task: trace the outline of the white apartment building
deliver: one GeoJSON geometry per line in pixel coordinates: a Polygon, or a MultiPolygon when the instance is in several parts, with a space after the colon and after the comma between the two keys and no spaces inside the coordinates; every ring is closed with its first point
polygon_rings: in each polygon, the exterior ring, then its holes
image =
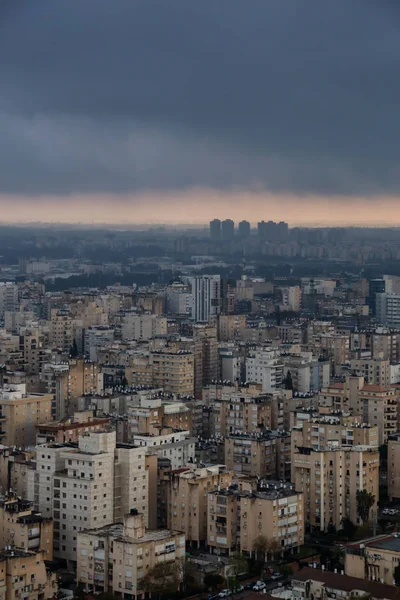
{"type": "Polygon", "coordinates": [[[188,278],[191,286],[191,319],[200,323],[207,323],[210,319],[210,318],[218,315],[220,311],[221,279],[220,275],[205,275],[188,278]]]}
{"type": "Polygon", "coordinates": [[[135,313],[126,313],[122,320],[122,340],[148,340],[156,336],[165,335],[167,334],[167,318],[152,314],[138,315],[135,313]]]}
{"type": "Polygon", "coordinates": [[[98,358],[98,349],[114,341],[114,329],[107,327],[90,327],[84,330],[84,350],[86,355],[90,361],[97,362],[98,358]]]}
{"type": "Polygon", "coordinates": [[[283,361],[279,354],[274,350],[257,350],[251,353],[250,353],[246,360],[246,378],[247,382],[256,383],[261,383],[263,392],[268,392],[278,387],[282,384],[284,373],[284,366],[283,361]]]}
{"type": "Polygon", "coordinates": [[[175,470],[181,468],[189,463],[195,462],[195,450],[196,438],[190,437],[190,431],[181,431],[177,432],[162,435],[133,435],[133,442],[135,446],[142,448],[147,448],[160,457],[166,458],[171,461],[171,469],[175,470]]]}
{"type": "Polygon", "coordinates": [[[400,328],[400,294],[378,293],[376,296],[376,317],[379,324],[384,325],[390,328],[396,329],[400,328]]]}
{"type": "Polygon", "coordinates": [[[121,519],[125,511],[135,508],[144,513],[147,524],[148,510],[148,474],[146,470],[145,459],[146,451],[127,445],[116,445],[116,432],[91,432],[79,438],[79,444],[51,444],[37,447],[37,458],[34,482],[33,498],[35,509],[40,511],[44,517],[52,517],[54,522],[54,556],[72,562],[76,562],[77,534],[83,529],[101,527],[111,524],[121,519]]]}

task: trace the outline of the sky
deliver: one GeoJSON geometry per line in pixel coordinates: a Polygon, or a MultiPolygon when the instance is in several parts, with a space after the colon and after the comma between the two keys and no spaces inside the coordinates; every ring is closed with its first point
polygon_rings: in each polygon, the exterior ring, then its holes
{"type": "Polygon", "coordinates": [[[283,219],[294,225],[347,224],[400,224],[400,77],[400,5],[395,0],[109,0],[0,0],[0,221],[133,222],[204,223],[215,217],[256,220],[283,219]]]}

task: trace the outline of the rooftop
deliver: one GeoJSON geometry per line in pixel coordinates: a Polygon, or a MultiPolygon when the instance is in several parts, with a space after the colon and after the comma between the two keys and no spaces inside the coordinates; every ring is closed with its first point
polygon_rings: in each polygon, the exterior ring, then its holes
{"type": "Polygon", "coordinates": [[[351,592],[356,590],[365,592],[367,594],[371,594],[373,598],[378,598],[390,600],[398,598],[398,591],[396,587],[384,584],[330,572],[306,567],[297,572],[292,579],[294,586],[296,581],[303,582],[311,580],[320,582],[330,589],[351,592]]]}

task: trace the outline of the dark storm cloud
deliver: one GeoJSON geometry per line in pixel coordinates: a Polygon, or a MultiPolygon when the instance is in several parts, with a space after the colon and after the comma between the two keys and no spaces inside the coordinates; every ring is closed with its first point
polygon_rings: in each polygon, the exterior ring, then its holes
{"type": "Polygon", "coordinates": [[[222,188],[264,186],[269,190],[301,193],[352,194],[397,193],[399,189],[400,85],[400,11],[395,4],[374,0],[16,0],[0,3],[0,192],[51,193],[90,191],[133,191],[203,186],[222,188]]]}

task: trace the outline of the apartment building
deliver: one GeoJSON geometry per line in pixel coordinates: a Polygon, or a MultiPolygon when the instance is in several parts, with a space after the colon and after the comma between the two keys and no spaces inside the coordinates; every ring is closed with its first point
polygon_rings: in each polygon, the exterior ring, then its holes
{"type": "Polygon", "coordinates": [[[293,451],[297,447],[307,447],[317,450],[325,451],[330,449],[334,446],[338,447],[343,446],[369,446],[377,448],[379,445],[379,439],[378,428],[362,422],[361,417],[357,417],[319,413],[316,417],[316,413],[308,413],[309,419],[304,419],[293,425],[291,436],[291,440],[293,451]]]}
{"type": "Polygon", "coordinates": [[[24,327],[20,329],[20,337],[19,335],[20,342],[19,346],[24,358],[24,369],[26,373],[33,374],[39,374],[41,371],[44,357],[43,340],[43,336],[40,327],[24,327]]]}
{"type": "Polygon", "coordinates": [[[228,387],[228,392],[221,394],[219,398],[208,404],[210,409],[208,430],[211,435],[221,436],[240,431],[246,433],[254,432],[272,428],[273,396],[264,394],[253,397],[250,390],[237,390],[228,387]]]}
{"type": "Polygon", "coordinates": [[[213,317],[217,317],[220,311],[221,297],[221,280],[220,275],[203,275],[201,276],[191,277],[188,279],[191,289],[191,318],[198,323],[208,323],[213,317]]]}
{"type": "Polygon", "coordinates": [[[366,384],[358,391],[356,403],[353,409],[353,413],[362,415],[363,421],[373,426],[377,426],[379,435],[379,445],[387,444],[388,436],[397,431],[398,425],[398,416],[397,412],[398,398],[398,391],[393,388],[376,385],[366,384]]]}
{"type": "Polygon", "coordinates": [[[135,313],[126,313],[122,319],[122,340],[148,340],[155,337],[165,335],[168,333],[167,318],[152,314],[139,315],[135,313]]]}
{"type": "Polygon", "coordinates": [[[388,495],[391,501],[400,498],[400,433],[398,432],[388,435],[388,446],[387,469],[387,479],[388,495]]]}
{"type": "Polygon", "coordinates": [[[156,387],[161,387],[166,392],[178,395],[187,395],[194,396],[195,364],[195,357],[193,353],[187,350],[170,350],[166,347],[161,350],[155,350],[150,353],[150,363],[152,374],[152,385],[156,387]]]}
{"type": "Polygon", "coordinates": [[[46,423],[41,423],[36,426],[36,444],[40,445],[52,443],[63,443],[78,442],[79,437],[90,431],[98,431],[106,429],[110,423],[110,418],[106,417],[96,417],[93,410],[75,412],[71,417],[66,418],[61,421],[53,421],[46,423]]]}
{"type": "Polygon", "coordinates": [[[296,488],[304,493],[305,516],[306,524],[312,529],[319,529],[325,532],[331,524],[340,530],[344,518],[348,518],[357,525],[360,521],[357,511],[356,492],[364,489],[375,496],[375,504],[370,513],[370,518],[376,513],[379,496],[379,449],[375,446],[354,446],[350,447],[337,445],[327,450],[315,450],[309,447],[296,447],[292,452],[292,479],[296,488]]]}
{"type": "Polygon", "coordinates": [[[266,431],[259,433],[233,433],[225,436],[225,463],[228,469],[233,470],[236,474],[240,474],[252,476],[258,476],[272,479],[277,477],[277,469],[276,436],[274,432],[266,431]]]}
{"type": "Polygon", "coordinates": [[[265,349],[250,351],[246,359],[246,381],[253,383],[258,383],[262,385],[262,392],[268,392],[282,385],[284,376],[284,365],[283,360],[279,353],[275,350],[265,349]]]}
{"type": "Polygon", "coordinates": [[[261,535],[278,550],[283,551],[301,546],[304,542],[304,516],[303,495],[295,491],[292,483],[272,482],[262,482],[262,486],[255,490],[241,490],[239,484],[209,492],[208,507],[208,545],[212,551],[220,553],[229,552],[235,550],[251,554],[255,553],[257,540],[261,535]]]}
{"type": "Polygon", "coordinates": [[[220,342],[227,342],[235,340],[237,336],[240,331],[246,328],[246,315],[220,315],[218,319],[218,338],[220,342]]]}
{"type": "Polygon", "coordinates": [[[168,512],[168,519],[167,524],[168,528],[185,532],[186,541],[199,545],[207,541],[207,505],[210,491],[223,487],[228,487],[232,482],[233,472],[228,470],[225,466],[217,464],[199,468],[195,467],[176,471],[171,471],[167,480],[164,478],[163,487],[167,489],[167,493],[164,497],[166,508],[168,512]]]}
{"type": "Polygon", "coordinates": [[[130,409],[127,418],[127,442],[131,439],[133,435],[139,434],[142,435],[157,435],[160,429],[165,428],[169,428],[175,430],[181,430],[192,431],[192,421],[193,415],[190,407],[182,402],[162,402],[161,398],[149,401],[148,406],[141,406],[130,409]]]}
{"type": "Polygon", "coordinates": [[[74,337],[73,324],[73,320],[69,311],[56,309],[52,309],[50,314],[49,341],[53,348],[57,348],[66,353],[69,353],[74,337]]]}
{"type": "Polygon", "coordinates": [[[0,318],[3,319],[6,311],[15,311],[18,307],[18,287],[16,283],[10,282],[0,282],[0,318]]]}
{"type": "Polygon", "coordinates": [[[217,328],[205,325],[195,325],[193,328],[194,352],[194,393],[197,398],[201,398],[202,392],[202,388],[210,384],[214,381],[218,379],[219,373],[218,348],[217,328]]]}
{"type": "Polygon", "coordinates": [[[77,582],[83,584],[86,592],[95,593],[109,593],[120,595],[124,598],[144,598],[146,590],[143,581],[147,573],[160,564],[173,565],[179,578],[183,573],[183,569],[179,568],[185,557],[185,537],[183,533],[166,529],[158,530],[145,530],[143,515],[132,509],[129,514],[125,515],[122,523],[81,531],[78,535],[77,548],[77,582]]]}
{"type": "Polygon", "coordinates": [[[398,534],[386,534],[363,540],[359,543],[345,545],[345,574],[352,577],[364,578],[370,581],[377,581],[391,586],[395,584],[393,576],[394,569],[400,562],[400,539],[398,534]]]}
{"type": "Polygon", "coordinates": [[[52,560],[53,554],[53,522],[51,518],[44,517],[39,513],[32,510],[32,503],[17,497],[14,493],[9,493],[8,495],[0,497],[0,548],[4,548],[9,545],[30,552],[43,552],[45,560],[52,560]]]}
{"type": "Polygon", "coordinates": [[[149,499],[148,488],[149,474],[146,468],[145,450],[126,444],[116,444],[116,432],[90,432],[79,438],[78,444],[53,444],[37,447],[36,470],[34,482],[34,507],[46,517],[52,517],[54,522],[54,553],[56,557],[72,563],[76,561],[77,534],[80,530],[111,524],[120,519],[127,509],[135,508],[144,513],[147,523],[149,499]]]}
{"type": "Polygon", "coordinates": [[[310,353],[302,353],[298,355],[283,356],[282,358],[284,365],[284,378],[290,372],[293,388],[296,392],[305,393],[317,392],[321,389],[329,385],[330,379],[330,371],[331,367],[329,361],[321,361],[317,358],[313,357],[310,353]]]}
{"type": "Polygon", "coordinates": [[[15,384],[11,385],[5,385],[0,391],[0,421],[1,425],[0,438],[1,443],[6,446],[16,446],[24,448],[32,446],[36,443],[36,425],[50,420],[51,416],[52,403],[53,397],[49,394],[26,394],[26,384],[15,384]]]}
{"type": "Polygon", "coordinates": [[[173,431],[169,428],[165,428],[160,430],[158,435],[133,435],[132,442],[135,446],[145,449],[157,454],[161,458],[168,459],[170,462],[171,469],[176,470],[195,462],[195,452],[196,438],[192,437],[189,431],[173,431]]]}
{"type": "Polygon", "coordinates": [[[362,377],[367,384],[376,385],[384,387],[389,387],[391,383],[391,376],[390,361],[379,358],[369,359],[362,359],[358,358],[350,361],[352,373],[357,376],[362,377]]]}
{"type": "Polygon", "coordinates": [[[48,393],[51,393],[54,397],[52,408],[52,419],[60,420],[71,415],[78,408],[77,401],[82,395],[101,393],[103,387],[98,365],[90,361],[79,359],[72,359],[67,362],[61,363],[47,363],[43,365],[42,378],[48,393]]]}
{"type": "Polygon", "coordinates": [[[49,600],[56,597],[58,590],[57,573],[47,569],[45,562],[47,558],[43,551],[30,551],[10,546],[8,546],[0,552],[0,595],[6,600],[17,600],[21,598],[25,600],[49,600]]]}
{"type": "Polygon", "coordinates": [[[393,586],[389,586],[377,581],[367,581],[364,576],[358,578],[323,570],[306,567],[296,573],[291,582],[292,588],[292,593],[294,598],[304,598],[308,597],[319,598],[339,598],[342,600],[351,600],[355,598],[361,598],[373,600],[395,600],[397,597],[397,589],[393,586]]]}

